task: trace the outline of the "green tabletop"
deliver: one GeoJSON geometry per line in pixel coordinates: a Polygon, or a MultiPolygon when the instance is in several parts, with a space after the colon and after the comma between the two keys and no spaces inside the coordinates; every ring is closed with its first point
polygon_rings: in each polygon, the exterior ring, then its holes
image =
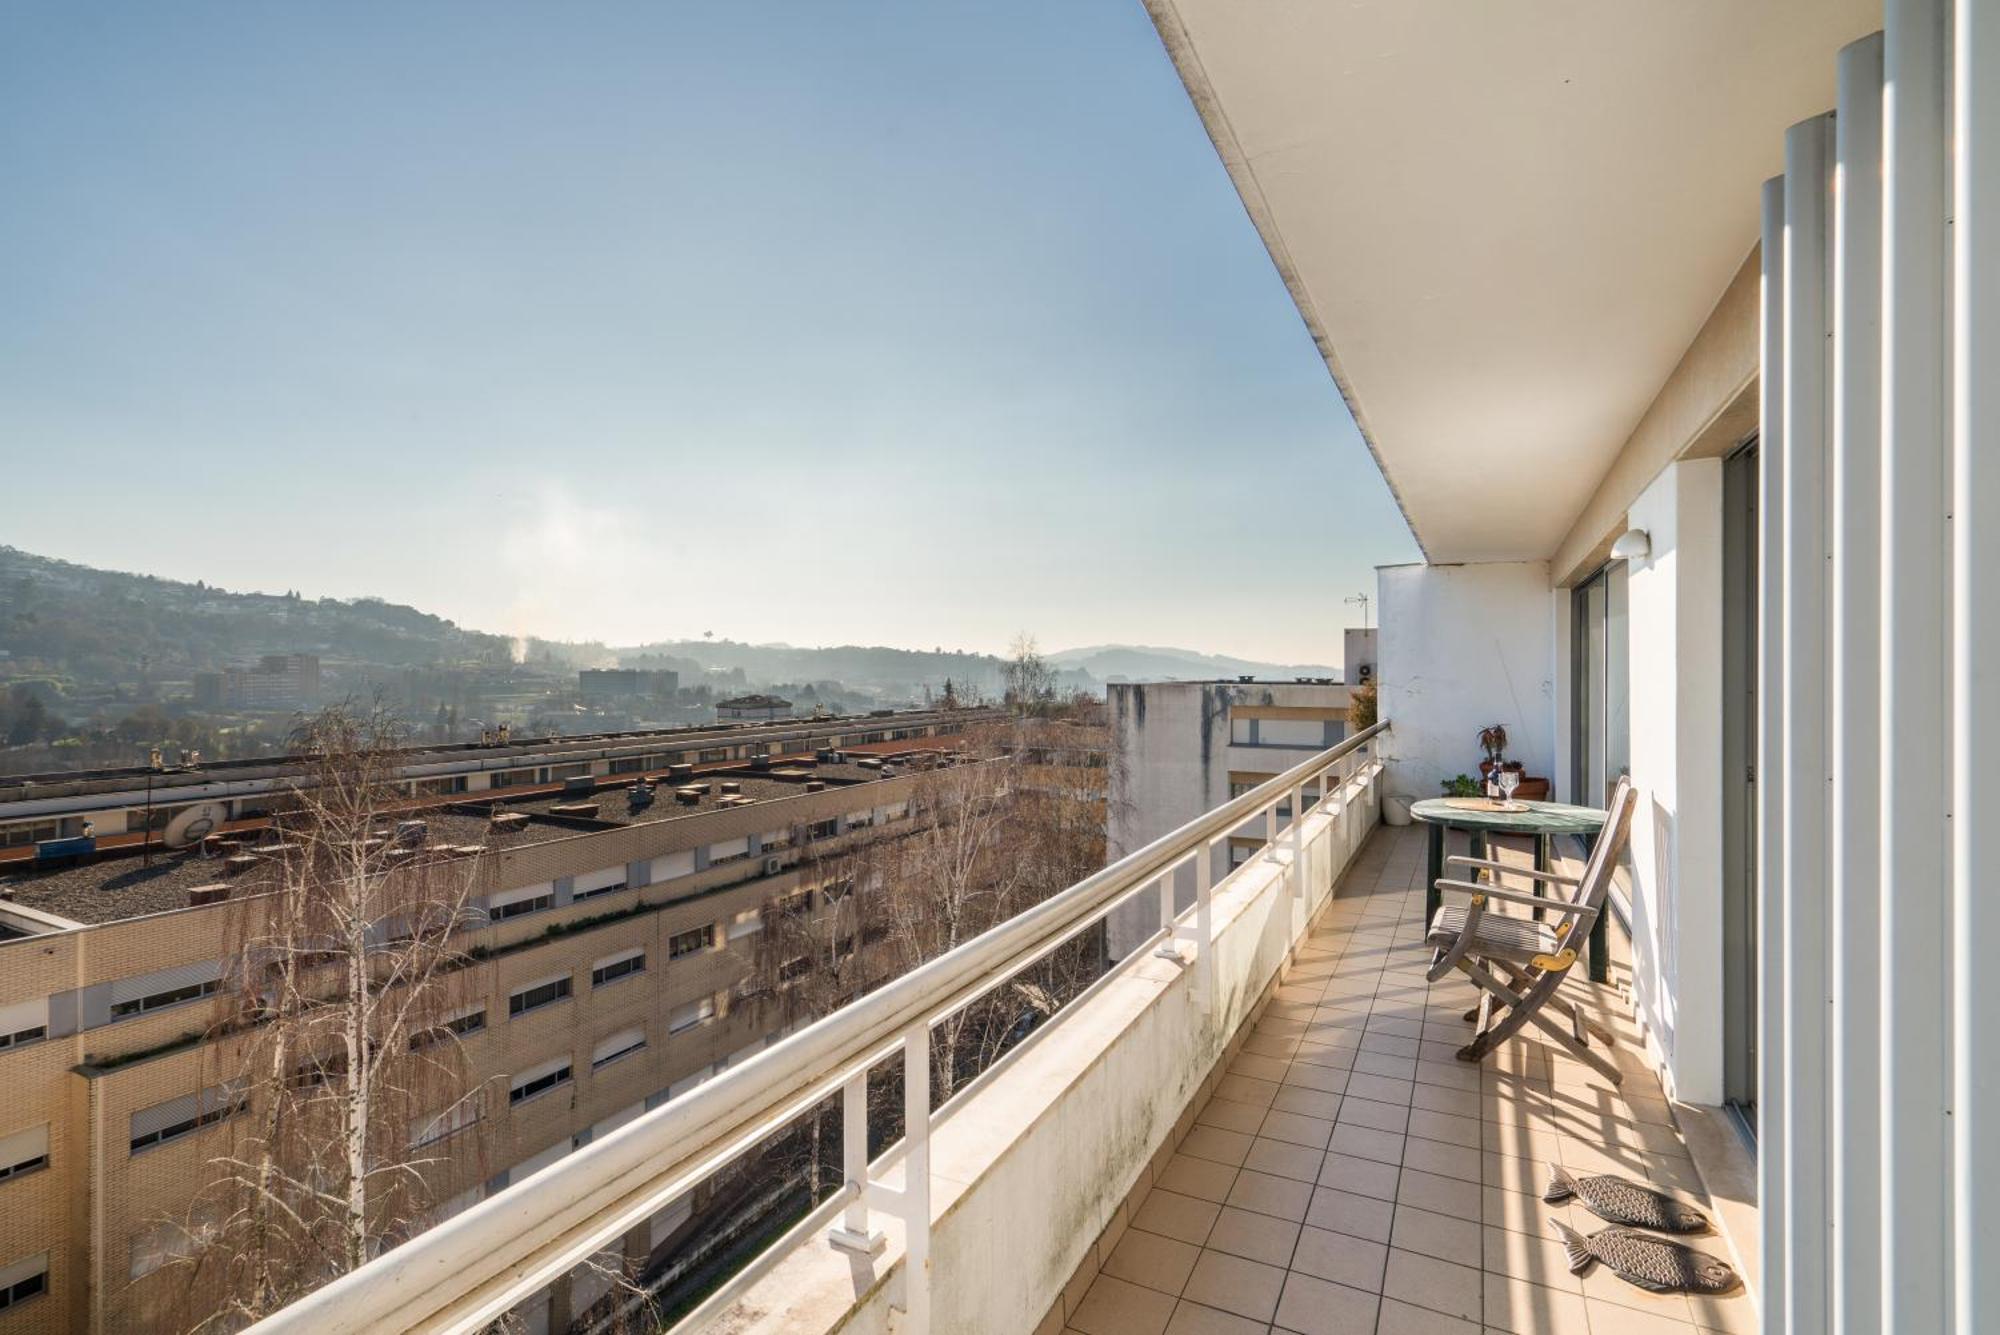
{"type": "MultiPolygon", "coordinates": [[[[1551,845],[1555,836],[1571,834],[1592,846],[1609,813],[1601,809],[1544,801],[1516,801],[1517,810],[1498,810],[1486,804],[1488,799],[1437,797],[1412,804],[1411,817],[1430,826],[1425,924],[1433,920],[1442,900],[1436,883],[1444,874],[1444,832],[1449,826],[1470,831],[1475,856],[1482,855],[1485,834],[1521,834],[1535,837],[1535,869],[1549,870],[1553,862],[1551,845]]],[[[1608,913],[1600,912],[1589,936],[1587,966],[1591,981],[1603,982],[1608,980],[1608,948],[1605,925],[1608,913]]],[[[1476,873],[1462,879],[1480,879],[1476,873]]]]}
{"type": "Polygon", "coordinates": [[[1416,802],[1411,809],[1412,818],[1428,823],[1462,828],[1526,834],[1558,834],[1595,835],[1602,827],[1608,813],[1601,809],[1544,801],[1519,801],[1513,804],[1522,810],[1506,811],[1476,808],[1462,803],[1483,803],[1487,799],[1437,797],[1416,802]]]}

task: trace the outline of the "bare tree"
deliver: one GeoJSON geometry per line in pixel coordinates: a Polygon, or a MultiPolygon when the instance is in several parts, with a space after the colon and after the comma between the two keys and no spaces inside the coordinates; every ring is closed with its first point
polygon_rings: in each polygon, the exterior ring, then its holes
{"type": "Polygon", "coordinates": [[[450,1156],[477,1155],[482,1089],[472,1080],[458,1042],[477,1011],[460,934],[472,923],[477,851],[432,846],[422,822],[409,820],[391,776],[402,728],[379,706],[369,713],[332,708],[302,721],[294,743],[311,760],[288,794],[278,842],[258,850],[270,876],[269,893],[243,903],[230,981],[235,993],[209,1049],[231,1134],[183,1223],[186,1327],[232,1328],[276,1309],[432,1222],[450,1156]]]}
{"type": "Polygon", "coordinates": [[[1025,630],[1018,633],[1010,647],[1009,658],[1004,667],[1005,703],[1017,713],[1047,713],[1057,703],[1056,670],[1041,653],[1036,638],[1025,630]]]}

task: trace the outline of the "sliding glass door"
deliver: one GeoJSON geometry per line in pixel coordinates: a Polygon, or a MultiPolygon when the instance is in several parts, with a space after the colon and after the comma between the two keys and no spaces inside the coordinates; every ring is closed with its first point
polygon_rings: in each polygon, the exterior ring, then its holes
{"type": "Polygon", "coordinates": [[[1618,779],[1629,771],[1629,730],[1627,578],[1625,562],[1613,561],[1572,591],[1574,711],[1570,801],[1603,808],[1618,779]]]}

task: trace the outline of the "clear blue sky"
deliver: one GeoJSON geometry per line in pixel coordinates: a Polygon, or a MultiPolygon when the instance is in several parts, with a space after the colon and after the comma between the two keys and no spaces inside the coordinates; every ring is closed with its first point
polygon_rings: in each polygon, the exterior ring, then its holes
{"type": "Polygon", "coordinates": [[[97,4],[26,0],[0,7],[0,451],[11,486],[0,541],[69,559],[251,589],[385,595],[487,630],[623,642],[681,636],[1000,649],[1022,627],[1052,648],[1105,641],[1171,644],[1284,661],[1338,661],[1346,597],[1416,550],[1138,3],[739,3],[97,4]]]}

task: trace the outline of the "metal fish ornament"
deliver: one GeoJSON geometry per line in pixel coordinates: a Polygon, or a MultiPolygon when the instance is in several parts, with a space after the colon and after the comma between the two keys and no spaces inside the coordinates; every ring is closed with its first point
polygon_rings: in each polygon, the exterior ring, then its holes
{"type": "Polygon", "coordinates": [[[1552,1165],[1543,1201],[1554,1204],[1576,1197],[1593,1213],[1613,1224],[1672,1233],[1695,1233],[1707,1231],[1710,1222],[1701,1211],[1653,1188],[1614,1175],[1593,1175],[1575,1179],[1560,1167],[1552,1165]]]}
{"type": "Polygon", "coordinates": [[[1593,1262],[1601,1262],[1626,1281],[1652,1292],[1727,1293],[1742,1282],[1726,1261],[1683,1244],[1621,1227],[1607,1227],[1587,1237],[1556,1220],[1550,1221],[1564,1244],[1572,1274],[1584,1272],[1593,1262]]]}

